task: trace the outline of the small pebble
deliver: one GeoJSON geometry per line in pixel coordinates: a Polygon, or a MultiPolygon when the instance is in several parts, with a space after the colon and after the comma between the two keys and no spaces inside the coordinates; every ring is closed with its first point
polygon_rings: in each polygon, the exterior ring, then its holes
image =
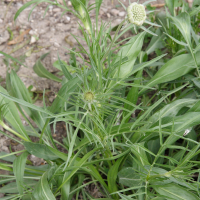
{"type": "Polygon", "coordinates": [[[68,1],[68,6],[72,6],[71,1],[68,1]]]}
{"type": "Polygon", "coordinates": [[[0,19],[0,23],[3,23],[3,21],[4,20],[0,19]]]}
{"type": "Polygon", "coordinates": [[[61,12],[61,9],[59,8],[55,8],[54,7],[53,12],[61,12]]]}
{"type": "Polygon", "coordinates": [[[4,151],[8,153],[9,153],[9,150],[7,146],[3,146],[1,147],[2,151],[4,151]]]}
{"type": "Polygon", "coordinates": [[[111,17],[110,13],[107,13],[107,17],[110,18],[111,17]]]}
{"type": "Polygon", "coordinates": [[[117,14],[121,17],[124,17],[126,13],[123,11],[121,12],[120,12],[117,14]]]}
{"type": "Polygon", "coordinates": [[[66,16],[66,18],[69,22],[71,18],[68,16],[66,16]]]}
{"type": "Polygon", "coordinates": [[[32,44],[36,42],[37,41],[35,37],[33,36],[31,36],[31,39],[30,44],[32,44]]]}
{"type": "Polygon", "coordinates": [[[56,42],[54,42],[54,46],[56,47],[60,47],[60,45],[56,42]]]}
{"type": "Polygon", "coordinates": [[[117,16],[118,15],[120,11],[116,9],[113,9],[110,11],[113,16],[117,16]]]}

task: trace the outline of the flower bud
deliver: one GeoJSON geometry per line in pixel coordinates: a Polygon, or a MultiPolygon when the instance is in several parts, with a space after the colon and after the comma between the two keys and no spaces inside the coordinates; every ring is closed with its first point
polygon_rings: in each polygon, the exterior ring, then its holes
{"type": "Polygon", "coordinates": [[[89,91],[85,93],[84,96],[84,100],[88,102],[92,102],[94,99],[94,94],[91,92],[89,91]]]}

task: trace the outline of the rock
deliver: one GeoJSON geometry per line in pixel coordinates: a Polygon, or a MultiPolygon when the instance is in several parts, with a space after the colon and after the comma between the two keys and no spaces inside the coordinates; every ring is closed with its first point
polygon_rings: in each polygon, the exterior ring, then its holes
{"type": "Polygon", "coordinates": [[[30,30],[29,33],[30,35],[34,35],[35,33],[35,31],[34,30],[30,30]]]}
{"type": "Polygon", "coordinates": [[[68,1],[68,6],[72,6],[71,1],[68,1]]]}
{"type": "Polygon", "coordinates": [[[54,46],[56,47],[60,47],[60,45],[56,42],[54,42],[54,46]]]}
{"type": "Polygon", "coordinates": [[[71,18],[68,16],[66,16],[67,21],[70,21],[71,18]]]}
{"type": "Polygon", "coordinates": [[[52,10],[53,9],[53,5],[50,5],[49,8],[49,10],[52,10]]]}
{"type": "Polygon", "coordinates": [[[2,21],[4,20],[0,19],[0,24],[4,22],[2,21]]]}
{"type": "Polygon", "coordinates": [[[7,153],[10,153],[9,148],[6,146],[2,146],[1,150],[2,148],[2,152],[3,151],[7,153]]]}
{"type": "Polygon", "coordinates": [[[61,12],[61,9],[59,8],[55,8],[54,7],[53,12],[61,12]]]}
{"type": "Polygon", "coordinates": [[[5,31],[0,31],[0,45],[5,42],[9,39],[9,34],[7,30],[3,30],[5,31]]]}
{"type": "Polygon", "coordinates": [[[100,9],[99,14],[101,17],[104,13],[104,11],[102,10],[101,11],[100,9]]]}
{"type": "Polygon", "coordinates": [[[41,164],[43,161],[44,160],[33,155],[32,156],[31,154],[30,159],[33,163],[33,164],[37,166],[41,165],[41,164]]]}
{"type": "Polygon", "coordinates": [[[110,13],[107,13],[107,17],[110,18],[111,17],[110,13]]]}
{"type": "Polygon", "coordinates": [[[36,42],[37,41],[36,36],[31,36],[31,39],[29,44],[32,44],[36,42]]]}
{"type": "Polygon", "coordinates": [[[126,13],[123,11],[122,11],[117,14],[121,17],[124,17],[126,13]]]}
{"type": "Polygon", "coordinates": [[[110,11],[113,16],[117,16],[118,15],[120,11],[116,9],[113,9],[110,11]]]}

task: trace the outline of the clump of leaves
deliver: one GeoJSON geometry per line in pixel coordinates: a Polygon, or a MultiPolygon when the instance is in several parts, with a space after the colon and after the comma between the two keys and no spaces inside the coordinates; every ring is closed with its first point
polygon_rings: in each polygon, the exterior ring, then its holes
{"type": "MultiPolygon", "coordinates": [[[[15,135],[16,137],[8,135],[5,130],[0,132],[23,145],[25,149],[23,151],[0,155],[0,159],[6,159],[9,163],[0,163],[0,169],[7,170],[10,174],[6,176],[1,175],[0,184],[9,183],[0,189],[0,193],[6,193],[6,199],[71,199],[75,198],[94,199],[102,198],[107,199],[199,199],[199,145],[198,126],[200,122],[200,101],[198,97],[198,91],[192,88],[191,75],[198,77],[198,67],[200,63],[200,54],[197,41],[195,52],[191,40],[195,37],[191,29],[182,29],[183,25],[189,27],[188,13],[183,12],[178,16],[170,16],[185,41],[183,46],[188,50],[183,54],[178,54],[165,63],[161,61],[167,54],[162,54],[150,60],[149,55],[155,51],[162,40],[161,31],[156,29],[156,35],[152,39],[146,50],[142,51],[146,31],[134,35],[124,44],[119,47],[119,39],[124,33],[132,28],[132,24],[122,30],[123,21],[112,36],[112,26],[102,22],[99,29],[98,15],[102,1],[96,0],[94,5],[90,5],[84,0],[71,0],[74,10],[69,9],[64,0],[62,5],[58,2],[44,1],[52,5],[56,5],[66,11],[71,12],[81,21],[80,28],[84,38],[75,37],[79,45],[79,51],[70,50],[73,58],[69,64],[59,59],[54,65],[61,71],[62,79],[48,72],[42,63],[43,56],[34,64],[34,69],[38,76],[48,78],[61,83],[62,85],[52,105],[47,106],[43,97],[43,107],[36,106],[29,91],[24,85],[13,69],[7,75],[6,90],[0,87],[0,95],[1,105],[5,105],[1,123],[4,129],[15,135]],[[52,124],[55,132],[57,122],[65,122],[67,136],[60,142],[52,137],[50,126],[52,124]],[[46,164],[41,166],[32,166],[26,163],[29,154],[46,160],[46,164]],[[91,22],[89,12],[92,8],[96,10],[96,22],[95,27],[91,22]],[[95,185],[99,192],[97,196],[85,189],[89,185],[95,185]],[[19,116],[19,112],[28,124],[28,128],[24,126],[19,116]],[[86,41],[88,50],[86,50],[82,44],[81,40],[86,41]],[[75,57],[81,57],[82,63],[77,63],[75,57]],[[37,142],[33,142],[30,135],[38,138],[37,142]],[[65,149],[67,154],[59,150],[59,146],[65,149]],[[36,124],[38,128],[34,127],[30,119],[36,124]],[[20,156],[14,155],[22,152],[20,156]],[[158,69],[153,71],[152,67],[158,69]]],[[[16,14],[15,20],[24,9],[33,4],[41,1],[35,0],[24,4],[16,14]]],[[[0,52],[7,57],[14,59],[5,53],[0,52]]]]}

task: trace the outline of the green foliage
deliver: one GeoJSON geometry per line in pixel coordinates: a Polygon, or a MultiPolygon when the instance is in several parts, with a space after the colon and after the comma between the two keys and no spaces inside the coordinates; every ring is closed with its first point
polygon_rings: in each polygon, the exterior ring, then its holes
{"type": "MultiPolygon", "coordinates": [[[[79,50],[73,49],[69,50],[71,57],[68,63],[60,58],[52,64],[60,71],[60,78],[50,73],[41,62],[48,54],[43,55],[35,64],[33,68],[38,76],[61,83],[61,87],[52,104],[47,106],[43,100],[43,107],[34,106],[33,97],[18,76],[16,72],[7,65],[6,89],[0,86],[0,109],[1,113],[0,124],[6,131],[0,131],[3,134],[23,145],[25,150],[10,153],[0,152],[0,159],[10,163],[0,162],[0,169],[9,171],[9,175],[0,175],[1,193],[6,193],[4,199],[25,199],[50,200],[57,199],[70,200],[75,198],[92,199],[154,200],[177,199],[193,200],[200,199],[199,190],[200,183],[199,172],[200,146],[199,142],[200,118],[200,84],[199,80],[200,50],[198,30],[195,26],[199,20],[199,1],[195,1],[191,10],[184,1],[174,0],[166,1],[166,12],[151,16],[151,22],[147,19],[144,23],[151,24],[152,28],[138,27],[129,23],[127,27],[123,27],[125,20],[115,28],[98,21],[102,0],[97,0],[91,5],[86,0],[72,0],[73,10],[68,8],[64,0],[62,4],[57,1],[39,0],[33,0],[23,5],[16,13],[15,20],[22,11],[32,5],[34,9],[39,3],[43,2],[60,7],[65,12],[71,12],[78,18],[83,37],[81,38],[74,36],[79,45],[79,50]],[[67,136],[61,142],[52,137],[51,125],[54,131],[58,122],[64,122],[67,136]],[[121,42],[121,36],[132,28],[143,29],[139,33],[121,42]],[[28,154],[45,160],[45,165],[37,166],[31,166],[28,154]],[[96,25],[91,24],[90,12],[93,8],[96,13],[96,25]],[[94,188],[98,190],[97,195],[85,188],[94,188]],[[28,126],[24,128],[20,116],[27,122],[28,126]],[[154,18],[162,27],[158,28],[153,20],[154,18]],[[87,50],[82,44],[83,40],[87,45],[87,50]],[[81,58],[82,62],[75,61],[77,57],[81,58]],[[30,135],[35,137],[34,141],[30,135]],[[115,31],[113,36],[111,31],[115,31]],[[15,135],[8,134],[7,131],[15,135]]],[[[6,57],[6,61],[10,59],[19,64],[24,63],[0,51],[6,57]]],[[[147,6],[148,10],[155,11],[151,7],[147,6]]]]}

